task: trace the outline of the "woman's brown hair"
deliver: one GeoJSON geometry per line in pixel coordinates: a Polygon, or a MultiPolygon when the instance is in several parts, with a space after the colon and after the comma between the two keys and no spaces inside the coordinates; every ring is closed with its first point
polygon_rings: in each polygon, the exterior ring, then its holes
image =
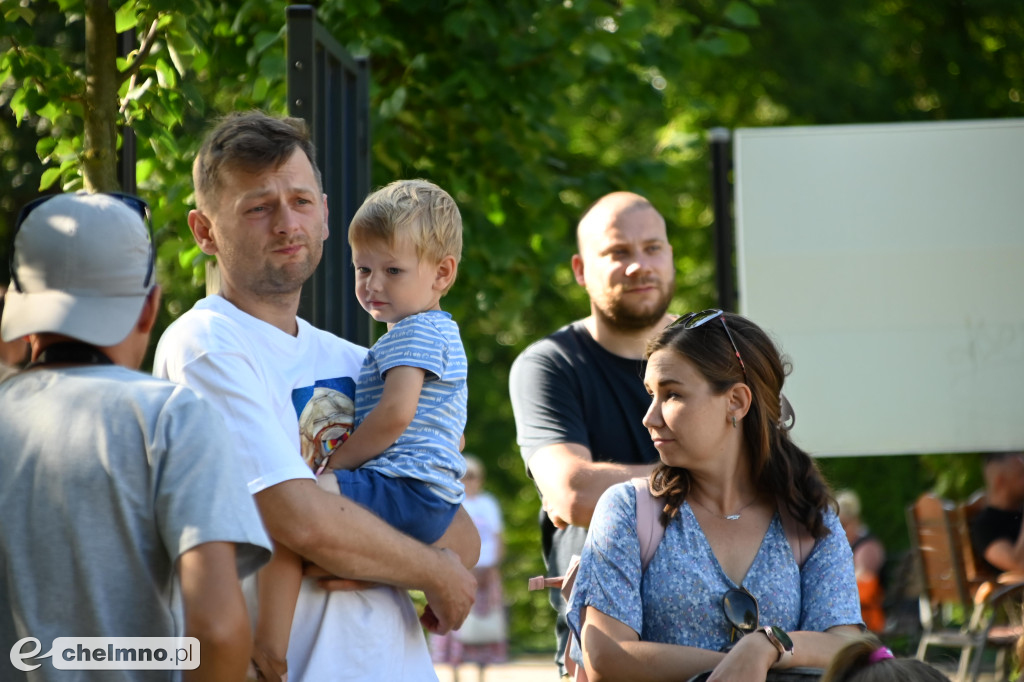
{"type": "MultiPolygon", "coordinates": [[[[648,343],[646,357],[662,349],[674,352],[691,362],[719,396],[737,383],[746,383],[752,394],[750,407],[742,422],[753,477],[816,539],[828,534],[822,516],[831,499],[828,488],[812,458],[791,440],[783,416],[782,384],[791,367],[765,332],[750,320],[736,314],[724,313],[732,341],[721,320],[712,319],[692,329],[678,324],[669,325],[648,343]],[[742,356],[742,365],[735,352],[742,356]]],[[[677,512],[690,490],[690,471],[661,463],[651,475],[651,489],[653,494],[666,500],[661,522],[666,524],[677,512]]]]}
{"type": "Polygon", "coordinates": [[[865,635],[852,640],[835,654],[820,682],[948,682],[948,678],[942,673],[924,662],[909,658],[895,658],[875,636],[865,635]]]}

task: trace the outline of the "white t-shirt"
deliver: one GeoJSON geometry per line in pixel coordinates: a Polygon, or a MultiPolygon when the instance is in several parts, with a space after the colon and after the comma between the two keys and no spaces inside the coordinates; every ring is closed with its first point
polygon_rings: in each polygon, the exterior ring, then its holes
{"type": "Polygon", "coordinates": [[[481,542],[479,560],[476,567],[481,568],[497,565],[499,559],[500,538],[503,528],[502,515],[498,502],[490,493],[482,492],[472,496],[466,495],[462,505],[469,515],[477,528],[481,542]]]}
{"type": "MultiPolygon", "coordinates": [[[[252,494],[287,480],[315,477],[302,458],[352,425],[356,378],[367,350],[298,320],[296,337],[245,313],[218,295],[204,298],[168,328],[158,343],[153,373],[190,386],[215,403],[222,412],[237,449],[233,454],[252,494]]],[[[311,580],[305,580],[297,603],[288,652],[290,682],[408,680],[413,682],[437,680],[418,618],[407,593],[387,586],[356,592],[324,592],[311,580]]],[[[255,604],[254,589],[249,593],[250,605],[255,604]]]]}

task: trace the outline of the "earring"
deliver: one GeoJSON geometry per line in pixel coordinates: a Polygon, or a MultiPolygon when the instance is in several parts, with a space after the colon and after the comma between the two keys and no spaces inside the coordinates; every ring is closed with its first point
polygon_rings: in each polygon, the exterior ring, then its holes
{"type": "Polygon", "coordinates": [[[733,415],[731,419],[733,428],[737,428],[737,420],[735,415],[733,415]]]}

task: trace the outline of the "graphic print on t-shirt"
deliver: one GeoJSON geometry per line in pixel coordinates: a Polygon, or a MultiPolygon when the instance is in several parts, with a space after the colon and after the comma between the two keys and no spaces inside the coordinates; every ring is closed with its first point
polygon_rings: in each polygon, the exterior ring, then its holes
{"type": "Polygon", "coordinates": [[[335,379],[317,380],[313,386],[293,389],[292,402],[298,416],[302,458],[314,471],[339,446],[347,439],[352,430],[355,416],[354,398],[355,394],[355,382],[350,376],[335,379]]]}

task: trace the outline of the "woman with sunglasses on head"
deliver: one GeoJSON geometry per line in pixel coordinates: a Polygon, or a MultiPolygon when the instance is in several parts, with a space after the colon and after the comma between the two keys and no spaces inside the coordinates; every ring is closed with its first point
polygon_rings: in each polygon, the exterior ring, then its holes
{"type": "Polygon", "coordinates": [[[590,680],[682,681],[710,669],[709,681],[763,682],[771,668],[824,667],[850,636],[863,630],[850,548],[830,501],[829,490],[810,457],[789,439],[795,416],[781,391],[788,364],[762,329],[743,317],[714,310],[683,316],[649,342],[644,383],[653,399],[644,420],[662,461],[650,477],[650,490],[662,508],[664,535],[646,570],[642,569],[637,533],[635,488],[628,483],[610,488],[597,504],[570,602],[569,622],[583,646],[577,656],[590,680]]]}

